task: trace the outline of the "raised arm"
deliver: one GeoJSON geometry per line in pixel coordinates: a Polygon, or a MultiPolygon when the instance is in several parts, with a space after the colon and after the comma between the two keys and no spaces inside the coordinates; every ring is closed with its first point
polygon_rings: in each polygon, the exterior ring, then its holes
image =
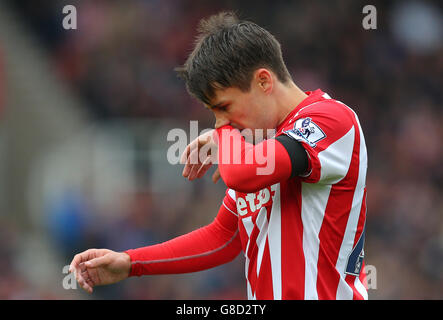
{"type": "Polygon", "coordinates": [[[305,172],[308,167],[307,155],[300,143],[286,136],[279,136],[274,139],[268,139],[256,145],[246,142],[238,130],[229,125],[216,129],[214,135],[214,139],[218,144],[218,157],[219,169],[222,179],[229,188],[242,192],[255,192],[265,187],[296,176],[305,172]]]}
{"type": "Polygon", "coordinates": [[[191,180],[202,177],[214,163],[215,160],[219,165],[212,178],[215,183],[220,175],[228,188],[241,192],[255,192],[275,183],[297,176],[306,172],[309,166],[307,154],[301,143],[285,135],[280,135],[272,139],[265,140],[256,145],[246,142],[239,131],[228,124],[215,130],[210,131],[200,136],[189,144],[182,155],[181,162],[185,164],[183,176],[191,180]]]}

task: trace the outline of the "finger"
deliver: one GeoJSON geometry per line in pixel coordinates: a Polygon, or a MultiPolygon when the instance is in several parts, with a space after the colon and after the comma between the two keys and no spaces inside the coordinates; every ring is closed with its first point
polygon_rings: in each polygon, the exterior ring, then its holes
{"type": "Polygon", "coordinates": [[[191,151],[188,158],[186,159],[186,163],[184,168],[183,169],[183,177],[187,178],[191,172],[192,170],[192,166],[195,165],[195,158],[198,153],[198,150],[196,149],[192,151],[191,151]]]}
{"type": "Polygon", "coordinates": [[[207,171],[211,168],[212,164],[207,164],[209,165],[205,165],[201,167],[197,173],[196,178],[200,179],[201,178],[205,175],[207,171]]]}
{"type": "Polygon", "coordinates": [[[183,177],[187,178],[191,172],[194,165],[189,163],[186,163],[182,173],[183,177]]]}
{"type": "Polygon", "coordinates": [[[77,268],[75,271],[75,278],[78,284],[82,287],[83,287],[83,282],[84,284],[85,280],[81,274],[81,271],[77,268]]]}
{"type": "Polygon", "coordinates": [[[78,265],[79,271],[80,269],[81,274],[87,270],[85,263],[86,262],[82,262],[78,265]]]}
{"type": "Polygon", "coordinates": [[[192,165],[201,164],[199,157],[199,148],[193,148],[195,149],[191,149],[191,151],[187,160],[187,165],[188,163],[192,165]]]}
{"type": "Polygon", "coordinates": [[[90,287],[86,287],[87,292],[90,294],[94,293],[93,292],[93,287],[88,284],[86,284],[90,287]]]}
{"type": "Polygon", "coordinates": [[[189,144],[187,146],[181,157],[180,162],[181,163],[183,164],[186,163],[192,151],[197,149],[198,151],[201,142],[198,136],[196,139],[195,139],[189,144]]]}
{"type": "Polygon", "coordinates": [[[86,282],[87,281],[83,279],[79,279],[78,282],[79,284],[82,288],[83,289],[89,293],[93,293],[91,292],[93,291],[91,286],[86,282]]]}
{"type": "Polygon", "coordinates": [[[90,254],[96,249],[89,249],[85,251],[75,255],[71,263],[69,268],[69,272],[73,272],[78,266],[81,263],[88,260],[90,256],[90,254]]]}
{"type": "Polygon", "coordinates": [[[185,166],[182,172],[182,176],[186,178],[189,174],[190,168],[189,169],[190,164],[185,164],[185,166]]]}
{"type": "Polygon", "coordinates": [[[90,291],[91,294],[95,285],[95,283],[92,278],[93,277],[88,277],[90,278],[86,278],[86,282],[91,289],[91,293],[90,291]]]}
{"type": "Polygon", "coordinates": [[[212,180],[214,183],[218,183],[217,182],[220,178],[221,177],[218,167],[212,176],[212,180]]]}
{"type": "Polygon", "coordinates": [[[92,289],[93,288],[95,284],[92,277],[89,273],[87,268],[85,267],[87,266],[83,266],[84,268],[85,269],[81,271],[82,280],[92,289]]]}
{"type": "Polygon", "coordinates": [[[90,276],[86,267],[86,265],[84,270],[81,270],[81,276],[84,278],[82,279],[88,280],[86,279],[90,278],[90,276]]]}
{"type": "Polygon", "coordinates": [[[188,179],[191,181],[197,178],[201,178],[210,167],[212,166],[211,160],[208,156],[208,158],[204,160],[202,164],[199,163],[192,166],[190,171],[188,175],[188,179]]]}
{"type": "Polygon", "coordinates": [[[196,164],[191,166],[190,171],[187,178],[191,181],[195,179],[201,167],[201,164],[196,164]]]}
{"type": "Polygon", "coordinates": [[[78,266],[78,264],[82,262],[82,254],[84,253],[79,253],[81,254],[76,254],[71,262],[69,269],[69,272],[73,272],[78,266]]]}
{"type": "Polygon", "coordinates": [[[212,134],[211,131],[203,134],[192,141],[185,149],[181,156],[180,161],[181,164],[185,164],[187,162],[191,152],[197,149],[197,151],[203,146],[210,142],[212,138],[212,134]]]}
{"type": "Polygon", "coordinates": [[[211,141],[211,136],[206,136],[202,137],[199,137],[198,140],[198,146],[199,148],[203,146],[211,141]]]}
{"type": "Polygon", "coordinates": [[[80,277],[78,278],[83,278],[83,274],[86,270],[85,262],[82,262],[78,264],[75,268],[76,276],[80,277]]]}
{"type": "Polygon", "coordinates": [[[193,149],[195,150],[192,150],[186,162],[183,172],[183,176],[185,177],[189,177],[192,172],[194,171],[194,168],[197,164],[198,168],[197,169],[201,168],[200,167],[198,156],[198,149],[193,149]]]}
{"type": "Polygon", "coordinates": [[[191,148],[191,144],[188,144],[181,156],[180,161],[181,164],[185,164],[188,158],[191,148]]]}
{"type": "Polygon", "coordinates": [[[84,263],[87,268],[96,268],[102,266],[104,266],[110,263],[110,257],[109,255],[105,255],[101,257],[100,257],[87,261],[84,263]]]}
{"type": "Polygon", "coordinates": [[[211,158],[209,157],[205,159],[205,160],[200,168],[197,173],[197,178],[200,178],[204,176],[205,174],[209,169],[212,165],[211,158]]]}

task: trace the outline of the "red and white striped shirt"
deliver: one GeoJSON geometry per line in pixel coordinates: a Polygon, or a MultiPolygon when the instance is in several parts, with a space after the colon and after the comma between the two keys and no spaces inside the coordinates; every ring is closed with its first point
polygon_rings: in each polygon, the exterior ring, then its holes
{"type": "MultiPolygon", "coordinates": [[[[243,144],[242,155],[247,150],[259,149],[264,150],[272,145],[276,147],[270,159],[276,160],[274,172],[267,176],[255,176],[256,163],[252,165],[219,163],[220,173],[229,188],[217,216],[211,224],[163,243],[126,251],[131,257],[131,276],[194,272],[229,262],[243,250],[246,260],[245,267],[248,299],[367,299],[363,261],[364,230],[366,215],[366,187],[367,153],[363,134],[356,114],[344,104],[331,98],[320,90],[316,90],[300,103],[277,128],[276,136],[284,134],[300,142],[308,154],[308,172],[302,176],[287,179],[291,172],[291,160],[283,145],[273,138],[255,146],[243,144]],[[252,190],[259,190],[255,192],[238,192],[252,190]]],[[[219,154],[231,151],[230,138],[220,135],[219,154]]],[[[237,142],[242,139],[240,133],[227,125],[237,142]]]]}
{"type": "Polygon", "coordinates": [[[363,261],[364,230],[366,215],[366,190],[365,185],[367,166],[367,155],[364,137],[356,113],[344,104],[331,98],[320,90],[307,92],[308,96],[301,104],[297,106],[278,128],[276,136],[286,134],[302,143],[308,155],[309,163],[309,171],[306,175],[277,183],[254,193],[243,193],[228,189],[223,203],[227,209],[238,216],[238,228],[244,254],[246,259],[245,269],[248,299],[367,299],[363,261]]]}

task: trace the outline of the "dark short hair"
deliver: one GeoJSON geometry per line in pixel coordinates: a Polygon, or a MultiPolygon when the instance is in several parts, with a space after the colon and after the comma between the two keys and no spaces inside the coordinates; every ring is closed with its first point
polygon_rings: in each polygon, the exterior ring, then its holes
{"type": "Polygon", "coordinates": [[[245,92],[249,91],[253,74],[258,68],[267,68],[274,72],[281,82],[287,83],[291,78],[283,60],[280,45],[273,35],[263,28],[252,22],[239,20],[234,12],[222,12],[206,19],[202,19],[199,24],[197,37],[194,48],[183,66],[175,68],[179,77],[185,80],[187,91],[199,100],[209,105],[215,94],[216,89],[235,87],[245,92]]]}

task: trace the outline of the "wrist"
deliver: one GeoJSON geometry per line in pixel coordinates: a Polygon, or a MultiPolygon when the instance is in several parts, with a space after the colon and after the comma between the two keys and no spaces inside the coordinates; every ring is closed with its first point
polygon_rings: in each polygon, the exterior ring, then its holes
{"type": "Polygon", "coordinates": [[[120,253],[122,254],[120,254],[123,267],[123,269],[128,278],[129,277],[131,276],[131,271],[132,261],[131,257],[127,251],[123,252],[120,253]]]}

